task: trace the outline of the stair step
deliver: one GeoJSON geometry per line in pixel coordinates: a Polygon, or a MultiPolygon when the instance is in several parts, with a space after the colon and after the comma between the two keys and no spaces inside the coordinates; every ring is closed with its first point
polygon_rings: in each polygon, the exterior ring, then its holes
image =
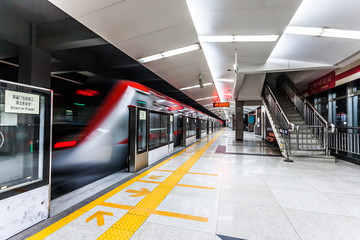
{"type": "Polygon", "coordinates": [[[294,155],[296,156],[293,155],[289,156],[289,159],[295,161],[303,161],[318,162],[322,162],[335,163],[336,159],[334,156],[310,156],[294,155]]]}
{"type": "Polygon", "coordinates": [[[316,150],[308,151],[293,149],[292,150],[291,148],[290,155],[295,156],[325,156],[325,150],[316,150]]]}
{"type": "MultiPolygon", "coordinates": [[[[300,133],[299,137],[300,141],[302,138],[307,139],[317,139],[315,136],[310,134],[302,136],[300,133]]],[[[291,139],[296,139],[297,137],[296,133],[291,133],[290,136],[291,139]]]]}

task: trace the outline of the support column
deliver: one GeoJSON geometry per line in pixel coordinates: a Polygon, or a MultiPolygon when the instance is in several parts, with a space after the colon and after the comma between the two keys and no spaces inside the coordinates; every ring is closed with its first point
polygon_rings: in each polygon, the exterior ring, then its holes
{"type": "Polygon", "coordinates": [[[243,110],[244,102],[242,101],[236,101],[236,109],[235,114],[236,122],[235,137],[236,141],[243,141],[243,131],[244,127],[243,116],[243,110]]]}
{"type": "Polygon", "coordinates": [[[232,117],[231,121],[232,129],[233,130],[235,130],[236,126],[236,121],[235,114],[233,114],[232,117]]]}
{"type": "Polygon", "coordinates": [[[19,64],[19,72],[18,79],[19,83],[22,83],[30,85],[35,86],[46,88],[50,88],[51,62],[51,55],[47,52],[36,48],[32,46],[27,47],[23,47],[20,49],[19,64]]]}

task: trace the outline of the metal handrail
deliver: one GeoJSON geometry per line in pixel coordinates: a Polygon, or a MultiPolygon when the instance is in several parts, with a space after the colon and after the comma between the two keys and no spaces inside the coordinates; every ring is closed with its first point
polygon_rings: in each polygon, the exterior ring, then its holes
{"type": "Polygon", "coordinates": [[[321,115],[315,107],[308,103],[307,99],[305,97],[294,85],[290,80],[286,79],[286,82],[292,89],[297,95],[316,115],[328,128],[330,124],[322,115],[321,115]]]}
{"type": "Polygon", "coordinates": [[[334,126],[338,129],[353,129],[360,130],[360,127],[352,127],[338,126],[334,126]]]}
{"type": "Polygon", "coordinates": [[[331,133],[329,139],[329,148],[336,151],[335,152],[337,155],[340,152],[344,153],[360,155],[360,127],[344,127],[338,126],[335,128],[335,132],[331,133]],[[347,131],[340,131],[338,130],[343,129],[347,131]]]}
{"type": "Polygon", "coordinates": [[[283,117],[290,128],[289,131],[294,131],[295,127],[295,125],[291,122],[289,120],[283,110],[278,101],[276,97],[269,86],[268,85],[267,83],[264,83],[264,86],[267,88],[276,104],[278,107],[283,117]]]}
{"type": "MultiPolygon", "coordinates": [[[[286,158],[285,162],[286,161],[291,161],[289,157],[291,153],[291,136],[290,138],[291,132],[295,130],[295,125],[289,121],[289,120],[285,114],[277,99],[269,86],[265,83],[264,86],[262,93],[264,104],[270,111],[270,114],[274,116],[272,116],[274,123],[278,125],[278,127],[282,127],[286,125],[289,132],[287,138],[287,140],[285,136],[282,137],[285,151],[283,153],[286,158]]],[[[274,129],[275,133],[276,129],[274,129]]]]}
{"type": "MultiPolygon", "coordinates": [[[[307,125],[319,125],[319,124],[323,126],[323,130],[316,131],[317,138],[320,139],[322,143],[325,150],[326,155],[329,155],[329,134],[335,131],[334,125],[329,123],[306,99],[304,96],[294,85],[288,78],[284,78],[285,82],[284,80],[282,87],[285,93],[290,100],[303,117],[307,125]]],[[[311,148],[308,149],[311,150],[311,148]]]]}

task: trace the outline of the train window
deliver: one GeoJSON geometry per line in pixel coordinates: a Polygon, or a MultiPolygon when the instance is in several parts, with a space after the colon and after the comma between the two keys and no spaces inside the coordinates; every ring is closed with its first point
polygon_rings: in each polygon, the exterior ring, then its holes
{"type": "Polygon", "coordinates": [[[207,121],[205,120],[201,120],[201,132],[203,133],[207,131],[207,121]]]}
{"type": "Polygon", "coordinates": [[[53,133],[53,142],[75,141],[78,140],[79,134],[85,131],[91,121],[96,113],[100,108],[113,86],[113,82],[106,82],[92,83],[84,85],[77,89],[61,94],[54,94],[53,133]]]}
{"type": "Polygon", "coordinates": [[[138,109],[138,123],[137,142],[137,152],[139,153],[143,152],[147,150],[147,115],[146,110],[138,109]]]}
{"type": "Polygon", "coordinates": [[[190,137],[196,135],[196,124],[195,120],[197,119],[191,118],[187,118],[186,125],[186,137],[190,137]]]}
{"type": "Polygon", "coordinates": [[[169,141],[170,143],[174,141],[174,115],[170,114],[169,117],[169,141]]]}
{"type": "Polygon", "coordinates": [[[164,113],[150,112],[150,118],[149,139],[149,149],[153,149],[167,144],[168,142],[168,115],[164,113]]]}

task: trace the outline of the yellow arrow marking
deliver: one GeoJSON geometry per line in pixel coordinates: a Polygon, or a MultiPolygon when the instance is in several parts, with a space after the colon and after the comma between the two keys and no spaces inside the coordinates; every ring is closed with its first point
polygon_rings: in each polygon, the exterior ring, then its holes
{"type": "Polygon", "coordinates": [[[158,176],[152,175],[147,179],[157,180],[162,177],[164,176],[158,176]]]}
{"type": "Polygon", "coordinates": [[[100,226],[104,225],[104,215],[113,216],[113,213],[109,212],[99,211],[95,213],[88,218],[86,219],[86,223],[87,223],[93,219],[96,218],[97,220],[97,225],[100,226]]]}
{"type": "Polygon", "coordinates": [[[141,191],[137,190],[131,190],[131,189],[124,191],[130,193],[134,193],[136,194],[129,196],[132,197],[138,197],[147,195],[151,192],[146,188],[141,188],[141,191]]]}
{"type": "MultiPolygon", "coordinates": [[[[150,169],[144,172],[118,187],[81,208],[44,229],[32,236],[26,239],[29,240],[34,240],[43,239],[47,237],[61,228],[65,226],[84,214],[103,202],[128,187],[132,184],[159,168],[183,153],[187,150],[196,146],[200,143],[209,139],[210,138],[206,137],[185,149],[179,152],[162,162],[150,169]]],[[[127,239],[129,239],[133,234],[131,232],[127,239]]],[[[215,140],[216,138],[221,134],[219,134],[215,136],[215,140]]],[[[214,136],[213,132],[210,136],[214,136]]],[[[173,171],[166,170],[170,172],[175,172],[173,171]]]]}

